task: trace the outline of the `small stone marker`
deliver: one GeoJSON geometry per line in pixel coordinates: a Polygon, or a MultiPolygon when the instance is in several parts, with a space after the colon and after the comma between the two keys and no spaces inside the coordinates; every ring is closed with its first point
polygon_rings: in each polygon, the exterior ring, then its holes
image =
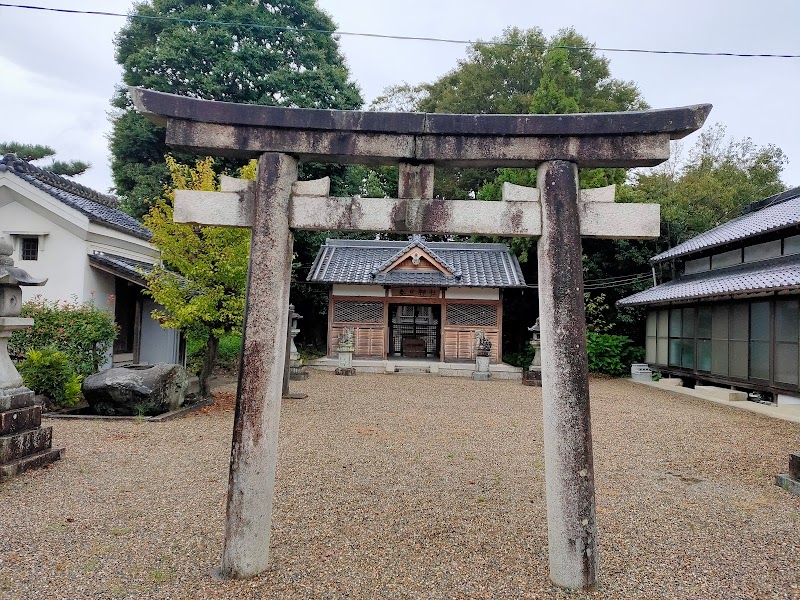
{"type": "Polygon", "coordinates": [[[789,469],[789,473],[776,475],[776,485],[795,495],[800,496],[800,452],[798,453],[792,453],[790,456],[789,469]]]}
{"type": "Polygon", "coordinates": [[[20,317],[22,305],[21,285],[42,286],[47,279],[34,279],[25,271],[14,266],[11,257],[13,246],[4,238],[0,238],[0,480],[17,475],[27,470],[42,467],[61,458],[64,448],[52,448],[52,427],[41,427],[41,406],[34,405],[34,392],[23,386],[23,381],[9,356],[7,345],[12,332],[33,326],[33,319],[20,317]]]}

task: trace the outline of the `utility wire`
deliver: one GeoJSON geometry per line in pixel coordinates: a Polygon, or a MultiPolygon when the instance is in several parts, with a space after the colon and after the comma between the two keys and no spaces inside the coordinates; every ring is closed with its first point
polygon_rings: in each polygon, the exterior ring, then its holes
{"type": "Polygon", "coordinates": [[[384,34],[283,26],[273,26],[264,24],[190,19],[157,15],[128,14],[108,11],[96,11],[13,4],[0,2],[0,7],[84,15],[118,17],[143,20],[176,22],[196,25],[234,26],[283,31],[290,31],[361,37],[407,41],[422,41],[466,45],[484,45],[518,47],[529,46],[545,49],[565,49],[571,51],[596,51],[607,52],[710,57],[762,58],[784,58],[795,59],[800,58],[800,54],[747,53],[675,50],[559,45],[540,45],[518,44],[496,41],[480,41],[444,38],[384,34]]]}

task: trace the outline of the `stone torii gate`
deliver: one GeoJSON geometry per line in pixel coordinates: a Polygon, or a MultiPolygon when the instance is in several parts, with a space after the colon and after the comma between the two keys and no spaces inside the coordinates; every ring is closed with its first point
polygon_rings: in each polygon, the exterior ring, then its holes
{"type": "Polygon", "coordinates": [[[230,577],[250,577],[267,568],[286,340],[293,229],[538,237],[538,253],[546,487],[550,576],[555,585],[590,590],[597,584],[597,537],[580,237],[651,238],[659,235],[659,205],[614,204],[614,187],[578,191],[578,168],[654,166],[669,158],[669,143],[702,127],[711,105],[637,112],[557,115],[459,115],[296,109],[206,101],[134,88],[131,92],[137,109],[156,123],[167,126],[167,144],[174,148],[199,154],[258,159],[258,174],[255,183],[223,177],[222,192],[177,191],[175,201],[176,222],[253,228],[242,359],[233,437],[221,574],[230,577]],[[502,203],[433,199],[433,166],[456,167],[537,167],[537,189],[505,185],[502,203]],[[398,199],[330,198],[328,181],[297,182],[298,161],[368,164],[400,164],[398,199]]]}

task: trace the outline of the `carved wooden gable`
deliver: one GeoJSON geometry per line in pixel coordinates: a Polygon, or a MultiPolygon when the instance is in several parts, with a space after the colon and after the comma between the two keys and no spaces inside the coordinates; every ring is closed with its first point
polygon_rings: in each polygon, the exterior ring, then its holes
{"type": "Polygon", "coordinates": [[[419,235],[413,235],[409,244],[377,269],[378,273],[385,275],[393,271],[439,272],[446,277],[450,278],[458,276],[457,270],[441,258],[425,244],[424,238],[419,235]]]}

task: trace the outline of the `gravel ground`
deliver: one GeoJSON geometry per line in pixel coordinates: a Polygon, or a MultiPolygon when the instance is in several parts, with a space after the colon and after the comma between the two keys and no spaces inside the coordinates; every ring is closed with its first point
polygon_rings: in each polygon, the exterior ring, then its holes
{"type": "MultiPolygon", "coordinates": [[[[176,421],[161,423],[53,421],[55,443],[68,448],[63,462],[9,481],[1,488],[0,595],[4,598],[546,598],[582,597],[555,590],[548,581],[540,391],[512,382],[393,375],[342,377],[316,370],[309,381],[293,383],[293,390],[309,393],[309,399],[283,401],[270,570],[249,581],[218,581],[209,575],[220,559],[232,421],[231,394],[221,393],[218,406],[176,421]]],[[[800,426],[621,381],[596,380],[591,383],[600,553],[600,587],[594,598],[800,598],[800,501],[774,485],[772,476],[787,469],[789,452],[800,450],[800,426]]]]}

